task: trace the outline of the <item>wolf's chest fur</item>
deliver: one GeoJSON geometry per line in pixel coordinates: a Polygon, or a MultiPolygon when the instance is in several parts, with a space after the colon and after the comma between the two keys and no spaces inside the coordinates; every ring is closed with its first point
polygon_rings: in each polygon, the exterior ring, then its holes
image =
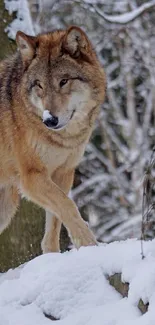
{"type": "Polygon", "coordinates": [[[71,145],[66,148],[66,146],[62,143],[54,141],[55,137],[52,142],[52,136],[51,138],[51,144],[49,140],[49,142],[41,141],[34,138],[33,141],[31,139],[31,150],[33,151],[33,155],[36,155],[41,162],[45,165],[47,169],[51,176],[58,168],[62,167],[66,170],[72,169],[76,167],[80,161],[83,155],[85,147],[85,143],[84,143],[77,145],[76,142],[72,141],[72,145],[71,145]]]}

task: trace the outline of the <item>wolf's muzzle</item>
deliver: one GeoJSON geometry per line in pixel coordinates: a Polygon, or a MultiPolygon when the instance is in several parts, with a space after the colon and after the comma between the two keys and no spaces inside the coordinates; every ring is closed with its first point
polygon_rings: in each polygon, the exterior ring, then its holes
{"type": "Polygon", "coordinates": [[[62,124],[59,120],[59,118],[53,115],[47,110],[45,110],[43,114],[43,123],[50,129],[56,130],[60,130],[64,128],[72,118],[75,112],[75,110],[72,111],[74,112],[72,112],[70,117],[66,122],[62,124]]]}

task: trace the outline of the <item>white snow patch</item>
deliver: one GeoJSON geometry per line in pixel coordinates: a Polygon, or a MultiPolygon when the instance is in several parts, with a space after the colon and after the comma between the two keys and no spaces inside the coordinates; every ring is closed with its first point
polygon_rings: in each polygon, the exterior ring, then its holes
{"type": "Polygon", "coordinates": [[[139,7],[135,9],[130,12],[125,13],[118,15],[110,15],[104,14],[95,4],[95,9],[97,13],[107,21],[111,23],[125,24],[129,23],[138,17],[145,11],[154,7],[155,6],[155,2],[154,0],[143,4],[139,7]]]}
{"type": "Polygon", "coordinates": [[[16,12],[17,16],[17,18],[13,20],[13,22],[6,28],[6,32],[8,32],[8,36],[13,39],[15,39],[17,31],[19,31],[19,30],[26,33],[26,34],[34,36],[35,34],[30,12],[27,0],[4,0],[5,4],[5,7],[9,12],[11,14],[14,12],[16,12]]]}
{"type": "Polygon", "coordinates": [[[154,325],[155,313],[155,240],[145,243],[145,259],[141,260],[140,249],[140,242],[136,240],[126,240],[96,247],[81,248],[79,251],[75,250],[62,254],[58,253],[48,254],[38,257],[19,268],[10,271],[0,277],[0,325],[47,325],[52,322],[43,315],[46,314],[54,316],[58,325],[136,325],[154,325]],[[129,298],[123,298],[109,284],[106,276],[121,272],[123,281],[130,282],[129,294],[129,298]],[[147,313],[142,316],[136,305],[141,297],[146,304],[149,300],[149,309],[147,313]]]}

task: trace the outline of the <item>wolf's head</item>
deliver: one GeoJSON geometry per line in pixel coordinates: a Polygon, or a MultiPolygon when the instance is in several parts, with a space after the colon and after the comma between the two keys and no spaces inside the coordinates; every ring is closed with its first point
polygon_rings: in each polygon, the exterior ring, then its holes
{"type": "Polygon", "coordinates": [[[105,80],[104,73],[99,63],[95,53],[85,33],[79,27],[72,26],[65,31],[56,31],[49,33],[39,35],[35,37],[30,36],[18,31],[16,38],[22,61],[24,74],[23,75],[21,88],[23,99],[27,108],[42,118],[46,126],[53,129],[58,130],[65,127],[74,120],[79,121],[84,119],[89,113],[92,110],[102,102],[104,98],[105,88],[105,80]]]}

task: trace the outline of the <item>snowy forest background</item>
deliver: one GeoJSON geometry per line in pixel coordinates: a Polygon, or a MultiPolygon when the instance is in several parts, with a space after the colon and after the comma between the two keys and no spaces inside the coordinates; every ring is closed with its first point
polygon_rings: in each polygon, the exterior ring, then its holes
{"type": "MultiPolygon", "coordinates": [[[[155,1],[131,0],[77,0],[73,1],[49,0],[0,0],[0,7],[1,27],[0,36],[2,43],[0,54],[0,60],[15,49],[14,41],[9,41],[8,36],[13,40],[18,29],[32,35],[60,28],[65,28],[71,24],[81,26],[87,33],[92,42],[100,60],[105,69],[107,80],[107,94],[105,102],[102,107],[100,115],[96,123],[93,135],[79,167],[77,168],[72,196],[79,208],[83,217],[88,220],[98,240],[106,242],[135,237],[140,238],[141,234],[142,204],[142,183],[155,141],[155,1]]],[[[0,271],[19,264],[40,253],[40,244],[43,233],[44,223],[44,212],[32,204],[23,201],[15,219],[12,223],[11,227],[0,236],[0,271]]],[[[154,238],[155,230],[153,217],[155,213],[152,213],[152,218],[147,231],[147,238],[154,238]]],[[[62,238],[62,250],[68,246],[68,240],[63,229],[62,238]]]]}

